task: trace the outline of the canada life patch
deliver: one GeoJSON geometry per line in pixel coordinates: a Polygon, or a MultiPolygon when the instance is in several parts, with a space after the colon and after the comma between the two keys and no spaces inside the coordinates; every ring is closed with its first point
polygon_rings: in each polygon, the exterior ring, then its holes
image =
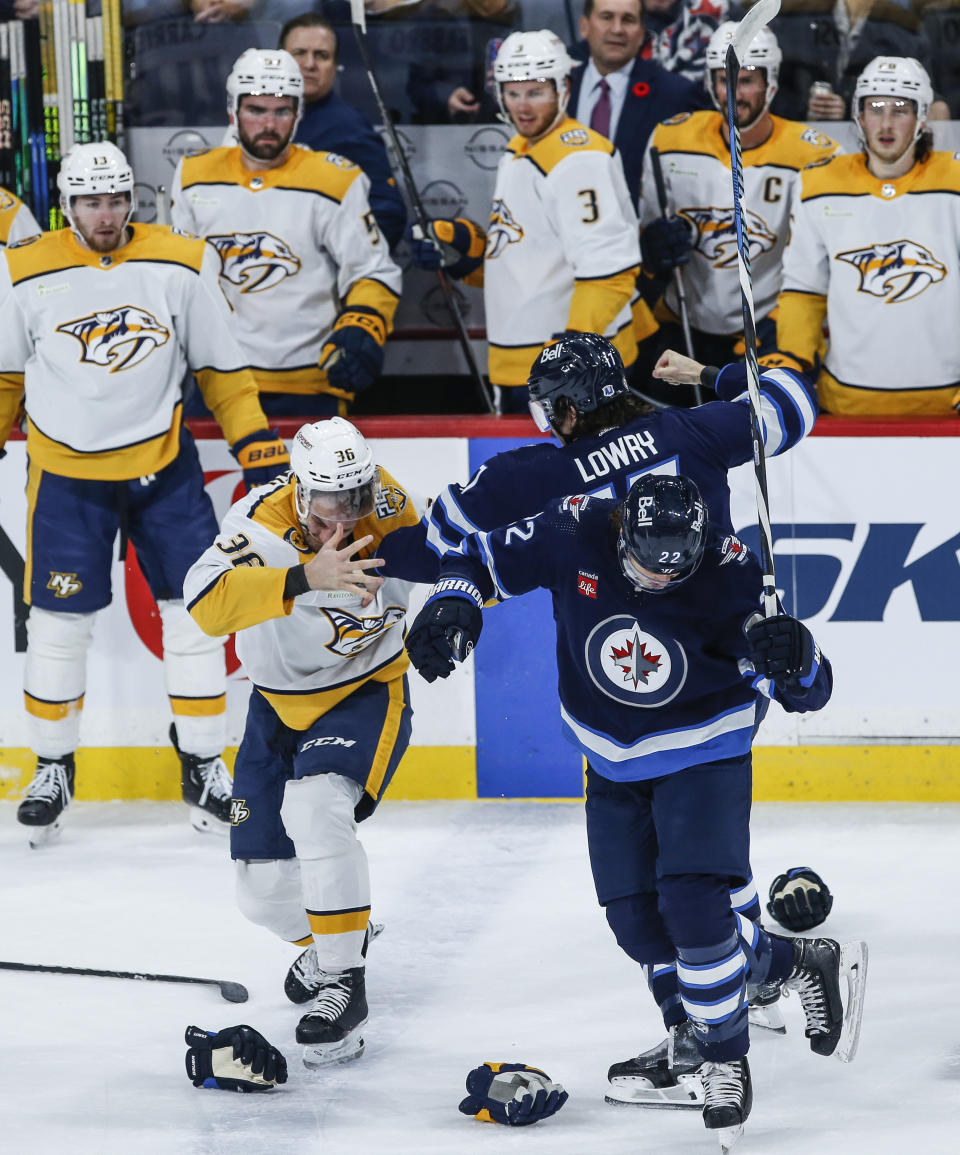
{"type": "Polygon", "coordinates": [[[578,573],[578,592],[583,596],[594,599],[597,597],[598,575],[581,570],[578,573]]]}

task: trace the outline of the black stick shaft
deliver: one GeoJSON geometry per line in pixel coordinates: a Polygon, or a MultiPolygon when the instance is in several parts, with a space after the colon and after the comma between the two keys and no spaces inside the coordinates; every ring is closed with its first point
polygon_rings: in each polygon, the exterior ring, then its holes
{"type": "Polygon", "coordinates": [[[242,984],[230,981],[175,975],[121,971],[91,968],[78,968],[63,966],[0,961],[0,969],[25,972],[64,974],[78,976],[87,976],[157,982],[198,984],[218,986],[223,999],[232,1002],[246,1002],[249,997],[248,991],[242,984]]]}

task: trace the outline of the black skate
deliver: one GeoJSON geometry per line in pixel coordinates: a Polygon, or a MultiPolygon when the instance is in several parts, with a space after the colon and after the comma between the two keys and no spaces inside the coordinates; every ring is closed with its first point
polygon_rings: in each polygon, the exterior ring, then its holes
{"type": "Polygon", "coordinates": [[[703,1120],[707,1129],[716,1131],[722,1153],[730,1151],[741,1135],[752,1106],[752,1086],[748,1060],[744,1058],[727,1062],[704,1061],[701,1070],[704,1092],[703,1120]]]}
{"type": "Polygon", "coordinates": [[[776,982],[760,984],[748,1005],[748,1015],[750,1029],[761,1029],[782,1035],[786,1033],[786,1027],[781,1009],[778,1004],[781,996],[780,984],[776,982]]]}
{"type": "Polygon", "coordinates": [[[794,991],[798,994],[806,1019],[805,1035],[810,1041],[811,1051],[824,1056],[835,1055],[840,1061],[849,1062],[854,1058],[858,1043],[862,1016],[868,955],[866,943],[858,942],[841,945],[828,938],[798,938],[793,940],[794,960],[793,968],[783,984],[784,995],[794,991]],[[846,1002],[842,996],[842,986],[846,986],[846,1002]]]}
{"type": "MultiPolygon", "coordinates": [[[[298,957],[289,969],[284,982],[284,992],[289,1000],[296,1004],[306,1003],[316,996],[325,975],[318,965],[315,946],[311,944],[298,957]]],[[[369,944],[383,932],[385,924],[368,922],[361,954],[365,958],[369,944]]]]}
{"type": "Polygon", "coordinates": [[[38,756],[35,774],[17,811],[18,822],[31,828],[29,843],[32,848],[38,848],[54,839],[61,831],[62,816],[73,800],[75,777],[74,755],[70,753],[59,758],[46,758],[38,756]]]}
{"type": "Polygon", "coordinates": [[[703,1062],[690,1022],[686,1020],[677,1026],[670,1028],[667,1039],[657,1046],[631,1059],[611,1065],[608,1072],[609,1087],[604,1098],[607,1102],[616,1105],[637,1105],[641,1107],[675,1109],[699,1108],[703,1103],[703,1089],[700,1078],[700,1069],[703,1062]]]}
{"type": "Polygon", "coordinates": [[[304,1044],[303,1060],[305,1067],[316,1068],[342,1062],[358,1057],[363,1052],[364,1042],[359,1032],[367,1020],[368,1012],[365,990],[364,966],[337,973],[321,973],[320,985],[313,1005],[298,1023],[295,1035],[297,1042],[304,1044]]]}
{"type": "Polygon", "coordinates": [[[176,727],[173,723],[170,728],[170,738],[181,762],[181,787],[183,800],[190,806],[191,824],[198,832],[229,833],[233,783],[228,769],[221,756],[204,758],[182,751],[178,744],[176,727]]]}

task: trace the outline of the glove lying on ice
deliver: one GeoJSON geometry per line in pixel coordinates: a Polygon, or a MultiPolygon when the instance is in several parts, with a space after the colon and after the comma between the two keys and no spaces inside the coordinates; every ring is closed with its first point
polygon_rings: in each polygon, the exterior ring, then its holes
{"type": "Polygon", "coordinates": [[[195,1087],[217,1088],[237,1092],[263,1092],[287,1081],[287,1065],[284,1056],[257,1031],[246,1025],[238,1025],[213,1033],[194,1026],[187,1026],[185,1040],[189,1047],[186,1056],[186,1070],[195,1087]]]}
{"type": "Polygon", "coordinates": [[[794,932],[806,931],[823,923],[829,914],[833,904],[833,896],[824,880],[809,867],[798,867],[789,869],[775,878],[771,884],[769,892],[768,912],[780,925],[794,932]]]}
{"type": "Polygon", "coordinates": [[[487,1062],[471,1071],[466,1080],[468,1095],[459,1105],[459,1110],[480,1120],[515,1126],[531,1124],[556,1113],[567,1100],[568,1094],[559,1083],[553,1083],[542,1070],[518,1063],[497,1063],[487,1062]]]}

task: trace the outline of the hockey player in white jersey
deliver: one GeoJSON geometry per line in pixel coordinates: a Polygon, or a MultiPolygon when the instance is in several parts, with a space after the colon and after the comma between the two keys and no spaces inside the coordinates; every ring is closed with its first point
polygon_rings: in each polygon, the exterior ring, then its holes
{"type": "Polygon", "coordinates": [[[171,216],[174,226],[205,238],[219,257],[221,287],[235,312],[237,338],[253,370],[266,412],[299,415],[343,414],[355,395],[371,386],[382,369],[384,344],[392,327],[402,279],[369,206],[369,180],[357,165],[332,152],[317,153],[292,141],[302,113],[303,78],[294,58],[284,50],[249,49],[238,58],[227,81],[228,110],[236,125],[238,144],[181,158],[173,178],[171,216]]]}
{"type": "Polygon", "coordinates": [[[817,387],[822,409],[840,415],[949,415],[960,399],[960,233],[960,154],[934,150],[927,122],[933,91],[927,73],[915,58],[876,57],[863,71],[856,84],[853,110],[862,151],[804,171],[795,195],[791,239],[785,255],[783,289],[779,299],[777,337],[780,352],[792,356],[801,368],[818,370],[817,387]],[[830,337],[824,341],[824,320],[830,337]]]}
{"type": "MultiPolygon", "coordinates": [[[[705,84],[717,110],[682,113],[656,127],[644,160],[640,214],[644,293],[652,305],[663,294],[656,315],[663,325],[661,340],[678,348],[680,304],[672,270],[680,265],[696,359],[722,365],[743,354],[743,324],[733,208],[726,95],[725,53],[737,24],[728,20],[715,30],[707,47],[705,84]],[[662,216],[649,148],[658,149],[671,215],[662,216]]],[[[745,51],[737,83],[737,112],[743,155],[743,217],[749,243],[758,336],[763,354],[777,348],[772,317],[781,284],[781,262],[787,239],[792,190],[805,166],[834,153],[837,143],[808,126],[771,115],[769,106],[777,90],[782,53],[774,34],[764,27],[745,51]]],[[[662,399],[677,404],[676,391],[662,399]]]]}
{"type": "Polygon", "coordinates": [[[217,526],[193,440],[182,421],[181,379],[190,366],[250,485],[267,480],[289,462],[283,442],[268,429],[251,375],[231,331],[227,308],[218,287],[213,254],[201,241],[174,235],[166,226],[129,223],[135,208],[134,175],[123,153],[111,143],[78,144],[64,156],[58,179],[67,227],[10,245],[0,256],[0,442],[5,441],[24,401],[27,438],[27,536],[24,600],[31,606],[24,680],[25,702],[38,769],[17,814],[37,843],[59,829],[60,815],[73,796],[75,764],[86,679],[86,660],[96,613],[110,603],[114,539],[132,543],[161,615],[166,685],[175,722],[171,735],[181,760],[181,786],[198,829],[225,829],[230,793],[229,775],[220,756],[225,741],[226,677],[222,644],[208,640],[189,617],[182,602],[183,578],[217,526]]]}
{"type": "Polygon", "coordinates": [[[423,267],[439,267],[470,284],[483,284],[489,351],[489,376],[503,413],[526,410],[528,372],[544,345],[564,332],[597,332],[612,341],[628,369],[637,358],[637,341],[657,328],[635,288],[640,261],[636,219],[619,157],[610,141],[568,116],[569,72],[575,65],[559,38],[548,30],[512,33],[501,45],[493,67],[502,118],[516,131],[499,164],[487,232],[465,218],[433,220],[430,237],[422,238],[416,225],[408,228],[414,262],[423,267]]]}
{"type": "Polygon", "coordinates": [[[412,537],[393,531],[418,523],[418,514],[407,492],[375,463],[369,444],[349,421],[336,417],[300,428],[291,445],[292,471],[235,504],[225,517],[219,535],[191,569],[184,586],[189,611],[208,635],[221,636],[236,631],[237,653],[252,684],[245,732],[235,765],[231,853],[236,862],[238,904],[247,918],[304,949],[288,975],[284,990],[293,1002],[315,1000],[296,1028],[307,1065],[320,1066],[359,1056],[367,1014],[364,962],[370,907],[370,883],[365,852],[357,837],[357,823],[372,815],[389,784],[410,737],[411,719],[403,635],[409,584],[395,577],[380,578],[374,552],[388,557],[389,574],[408,572],[413,580],[430,580],[436,569],[417,539],[391,553],[391,537],[401,544],[412,537]]]}
{"type": "Polygon", "coordinates": [[[40,233],[41,229],[29,208],[15,194],[0,185],[0,250],[15,242],[40,233]]]}

